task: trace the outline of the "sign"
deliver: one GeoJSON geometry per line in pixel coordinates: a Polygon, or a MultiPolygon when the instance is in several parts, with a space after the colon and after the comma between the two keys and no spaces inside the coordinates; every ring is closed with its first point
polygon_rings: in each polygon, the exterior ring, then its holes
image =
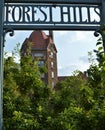
{"type": "Polygon", "coordinates": [[[19,30],[23,29],[27,30],[40,29],[45,29],[50,30],[48,29],[58,30],[62,29],[69,30],[94,30],[98,28],[101,23],[101,17],[100,19],[101,13],[101,9],[99,5],[91,5],[67,4],[39,4],[20,3],[21,4],[14,3],[10,3],[12,4],[5,4],[5,16],[4,25],[4,29],[9,28],[11,28],[15,30],[19,30]]]}
{"type": "MultiPolygon", "coordinates": [[[[93,30],[96,32],[100,31],[100,26],[101,24],[105,24],[105,0],[5,0],[4,4],[4,0],[0,0],[0,130],[2,130],[2,118],[3,116],[2,109],[3,94],[2,96],[3,90],[3,44],[3,40],[5,33],[11,31],[11,35],[13,34],[13,30],[34,30],[32,29],[39,30],[66,30],[89,30],[89,31],[93,30]]],[[[101,30],[101,33],[103,38],[103,42],[104,52],[105,50],[105,35],[101,30]]]]}

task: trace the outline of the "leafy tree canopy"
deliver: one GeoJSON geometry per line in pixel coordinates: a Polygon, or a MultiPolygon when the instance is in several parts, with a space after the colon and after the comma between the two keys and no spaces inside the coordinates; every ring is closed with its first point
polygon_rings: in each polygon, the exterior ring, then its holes
{"type": "Polygon", "coordinates": [[[41,79],[41,74],[42,70],[38,67],[37,62],[33,61],[33,60],[30,54],[25,56],[21,58],[21,63],[17,63],[13,60],[16,54],[16,50],[13,56],[4,59],[4,82],[3,113],[4,113],[3,118],[4,122],[3,129],[6,130],[105,130],[105,79],[104,81],[105,73],[105,55],[103,52],[102,39],[99,39],[96,45],[100,47],[95,51],[97,58],[98,64],[94,63],[93,59],[90,58],[91,63],[90,67],[86,72],[88,76],[86,77],[83,76],[83,73],[79,72],[78,74],[71,76],[64,80],[58,83],[53,91],[49,88],[51,87],[44,84],[41,79]]]}

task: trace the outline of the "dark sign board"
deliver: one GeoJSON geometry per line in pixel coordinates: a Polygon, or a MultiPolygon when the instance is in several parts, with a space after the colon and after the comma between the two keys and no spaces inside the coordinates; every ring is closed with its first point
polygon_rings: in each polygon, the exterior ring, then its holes
{"type": "Polygon", "coordinates": [[[4,25],[4,29],[8,28],[12,28],[16,30],[24,29],[26,30],[39,29],[47,29],[59,30],[63,29],[68,30],[95,30],[99,26],[101,22],[100,17],[101,16],[100,12],[101,10],[99,5],[91,5],[67,4],[56,4],[58,5],[52,4],[38,4],[22,3],[18,4],[16,3],[13,3],[9,4],[5,4],[5,14],[4,25]]]}

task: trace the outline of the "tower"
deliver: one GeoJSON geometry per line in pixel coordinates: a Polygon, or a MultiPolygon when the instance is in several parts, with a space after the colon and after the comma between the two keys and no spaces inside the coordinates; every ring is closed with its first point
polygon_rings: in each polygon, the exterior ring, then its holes
{"type": "Polygon", "coordinates": [[[57,71],[57,50],[53,40],[53,32],[51,31],[49,31],[49,35],[47,35],[42,31],[37,30],[39,31],[34,31],[30,34],[29,38],[26,38],[22,45],[21,50],[22,55],[24,56],[26,54],[26,50],[28,46],[29,43],[33,44],[31,46],[31,54],[33,58],[34,56],[34,59],[40,59],[38,60],[39,64],[38,62],[39,67],[42,66],[44,66],[46,63],[47,73],[43,73],[42,75],[42,79],[45,83],[49,85],[50,85],[53,89],[58,80],[57,71]]]}

